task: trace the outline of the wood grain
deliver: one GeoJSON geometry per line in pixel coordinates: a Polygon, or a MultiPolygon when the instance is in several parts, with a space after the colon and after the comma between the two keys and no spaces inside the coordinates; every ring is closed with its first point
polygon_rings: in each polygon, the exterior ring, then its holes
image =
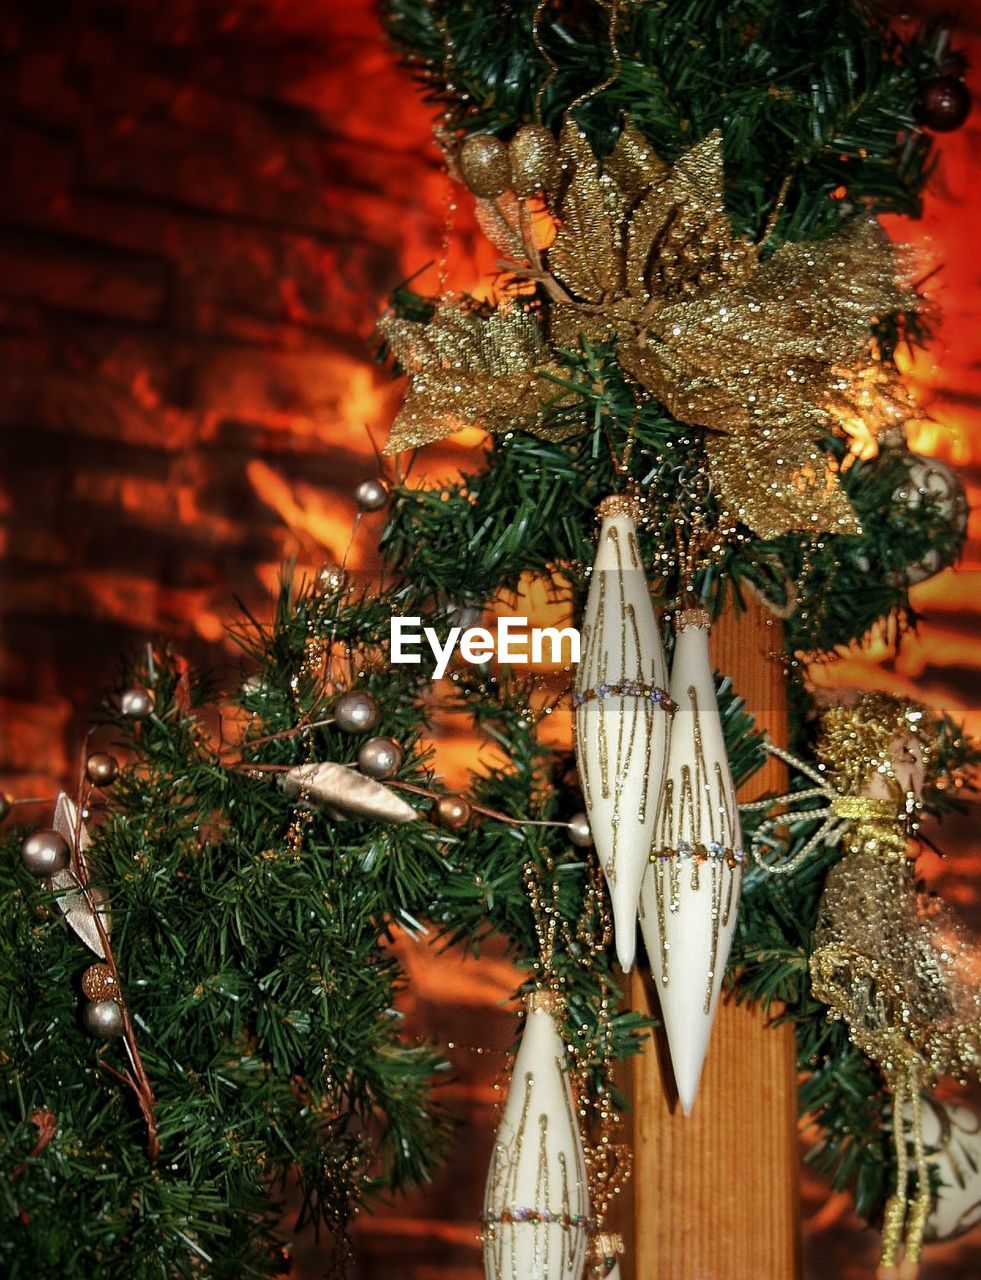
{"type": "MultiPolygon", "coordinates": [[[[729,1002],[720,1006],[694,1113],[686,1120],[675,1098],[666,1045],[652,1038],[630,1069],[629,1085],[633,1100],[632,1129],[635,1169],[632,1189],[620,1213],[629,1242],[622,1269],[626,1280],[794,1280],[800,1273],[796,1080],[793,1027],[772,1027],[761,1012],[729,1002]]],[[[718,669],[726,671],[758,720],[779,743],[787,741],[783,666],[771,654],[780,647],[780,633],[762,609],[753,604],[744,615],[724,617],[713,633],[713,657],[718,669]]],[[[637,969],[631,980],[632,1006],[647,1013],[656,998],[647,969],[637,969]]],[[[744,801],[784,784],[782,769],[771,764],[740,796],[744,801]]]]}

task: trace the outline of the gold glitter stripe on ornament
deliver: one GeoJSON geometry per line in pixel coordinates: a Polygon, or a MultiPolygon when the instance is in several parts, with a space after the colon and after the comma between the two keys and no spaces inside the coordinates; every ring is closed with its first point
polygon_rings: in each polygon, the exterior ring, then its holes
{"type": "MultiPolygon", "coordinates": [[[[693,857],[687,859],[684,855],[663,857],[659,854],[656,858],[652,857],[656,907],[659,928],[662,968],[661,981],[664,986],[669,982],[669,949],[665,934],[666,910],[677,915],[681,906],[681,889],[686,863],[690,865],[690,887],[695,893],[701,889],[704,863],[693,857]]],[[[722,926],[728,924],[733,905],[738,899],[738,886],[741,881],[741,864],[733,858],[707,858],[708,870],[711,877],[711,907],[712,929],[710,948],[712,960],[706,975],[706,989],[703,1007],[704,1014],[710,1014],[714,980],[718,962],[719,940],[722,926]]]]}

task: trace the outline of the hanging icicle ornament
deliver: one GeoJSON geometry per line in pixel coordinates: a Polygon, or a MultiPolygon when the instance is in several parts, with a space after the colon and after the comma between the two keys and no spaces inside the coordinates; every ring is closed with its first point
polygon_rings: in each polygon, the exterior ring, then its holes
{"type": "Polygon", "coordinates": [[[569,1076],[570,1066],[556,1020],[558,1001],[551,991],[536,990],[526,998],[527,1019],[512,1073],[491,1160],[482,1219],[485,1277],[489,1280],[582,1280],[591,1225],[585,1158],[569,1076]]]}
{"type": "Polygon", "coordinates": [[[692,1112],[736,923],[744,860],[736,799],[718,708],[708,645],[711,618],[702,607],[679,611],[670,692],[675,706],[664,788],[656,819],[649,869],[644,880],[641,901],[641,926],[657,986],[679,1099],[686,1115],[692,1112]]]}
{"type": "Polygon", "coordinates": [[[581,655],[574,694],[576,755],[589,825],[610,892],[617,957],[624,971],[630,971],[635,957],[637,912],[664,771],[673,702],[666,692],[667,674],[660,633],[638,545],[636,522],[641,512],[637,498],[616,495],[601,502],[598,513],[602,521],[583,622],[581,655]]]}

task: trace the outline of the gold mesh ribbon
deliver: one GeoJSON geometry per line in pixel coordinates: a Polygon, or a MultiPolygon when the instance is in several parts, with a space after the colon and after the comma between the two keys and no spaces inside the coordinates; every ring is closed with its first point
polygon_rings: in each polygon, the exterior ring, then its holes
{"type": "Polygon", "coordinates": [[[871,853],[888,860],[906,861],[908,854],[908,815],[896,799],[861,796],[837,796],[831,804],[832,815],[852,824],[852,836],[848,847],[857,853],[867,848],[871,853]]]}

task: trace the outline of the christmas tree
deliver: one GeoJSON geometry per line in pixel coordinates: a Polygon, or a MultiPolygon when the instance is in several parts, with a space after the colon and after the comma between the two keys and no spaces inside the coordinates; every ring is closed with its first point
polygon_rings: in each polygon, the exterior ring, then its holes
{"type": "MultiPolygon", "coordinates": [[[[673,657],[723,611],[760,598],[783,623],[795,717],[793,752],[820,779],[846,773],[825,729],[819,745],[804,667],[886,623],[908,625],[908,586],[956,558],[964,534],[963,496],[952,474],[907,450],[902,425],[912,412],[894,358],[930,330],[914,269],[873,220],[880,213],[916,214],[930,168],[931,130],[955,125],[965,109],[956,61],[940,28],[898,36],[857,0],[788,7],[779,3],[445,4],[389,2],[387,27],[438,111],[436,137],[501,260],[489,299],[397,292],[380,327],[380,354],[410,381],[378,475],[357,494],[363,511],[384,509],[385,584],[360,584],[335,565],[310,582],[286,579],[272,618],[234,622],[247,676],[221,696],[165,646],[151,649],[105,706],[116,755],[82,750],[78,781],[45,831],[17,835],[2,865],[7,905],[0,928],[4,992],[2,1145],[7,1226],[0,1244],[9,1275],[262,1276],[283,1269],[282,1186],[298,1179],[305,1221],[326,1228],[326,1267],[345,1267],[349,1222],[380,1193],[425,1181],[453,1138],[438,1103],[441,1051],[406,1039],[393,1009],[403,978],[390,944],[395,929],[471,944],[503,936],[542,1012],[559,1020],[582,1125],[583,1174],[593,1207],[561,1227],[596,1231],[626,1171],[612,1071],[647,1035],[647,1022],[624,1007],[620,959],[630,963],[640,883],[620,916],[618,882],[597,797],[611,784],[600,741],[608,712],[647,741],[682,702],[645,648],[643,672],[582,664],[574,695],[580,779],[573,774],[572,736],[558,749],[546,728],[571,691],[568,672],[549,686],[521,665],[453,662],[438,695],[499,749],[501,763],[475,769],[466,794],[448,793],[433,772],[429,732],[439,657],[420,644],[417,663],[392,661],[391,619],[417,619],[440,637],[480,619],[503,595],[543,581],[588,642],[602,625],[589,611],[596,532],[633,540],[658,606],[682,620],[677,638],[647,633],[673,657]],[[466,425],[491,434],[470,471],[446,486],[416,487],[403,456],[466,425]]],[[[873,1216],[897,1185],[888,1109],[900,1094],[834,1002],[836,970],[810,976],[815,939],[832,937],[825,877],[844,855],[823,818],[829,798],[804,774],[782,824],[753,809],[723,837],[665,835],[665,803],[651,792],[639,876],[654,854],[707,858],[719,892],[743,901],[731,918],[730,980],[744,997],[781,1006],[794,1020],[819,1166],[873,1216]]],[[[761,766],[767,745],[723,672],[713,702],[726,749],[713,762],[738,784],[761,766]]],[[[974,754],[954,724],[933,726],[924,806],[945,809],[974,754]]],[[[484,1222],[493,1256],[514,1216],[490,1196],[484,1222]]],[[[614,633],[651,598],[627,575],[614,633]]],[[[886,771],[892,735],[861,748],[886,771]]],[[[975,1067],[976,1049],[937,1062],[975,1067]]],[[[668,935],[649,936],[652,964],[668,935]]]]}

